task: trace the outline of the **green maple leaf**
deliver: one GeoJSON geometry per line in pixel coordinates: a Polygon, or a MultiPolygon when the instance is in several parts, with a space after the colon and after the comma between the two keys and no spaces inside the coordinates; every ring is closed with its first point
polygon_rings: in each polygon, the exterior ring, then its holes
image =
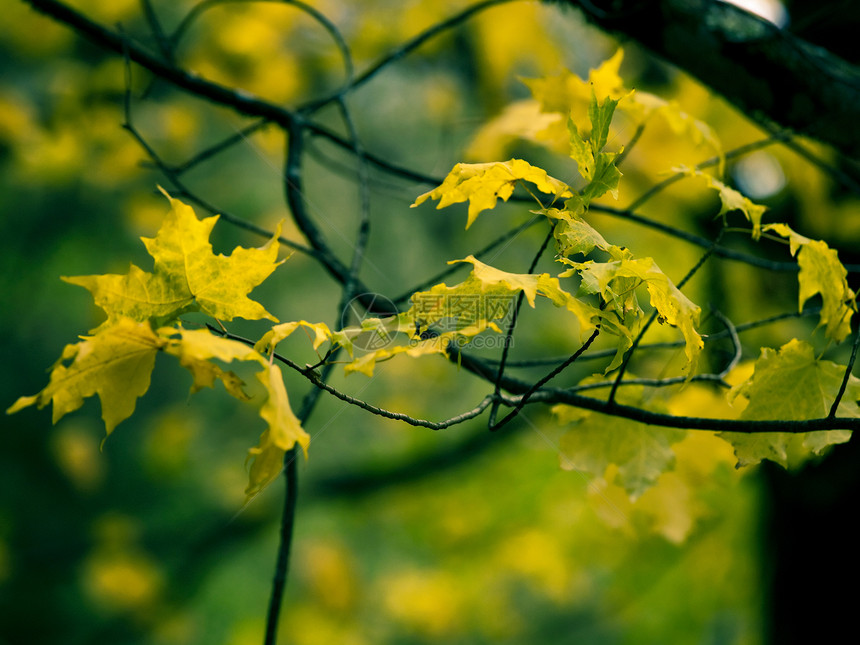
{"type": "MultiPolygon", "coordinates": [[[[618,468],[617,483],[623,486],[632,499],[637,498],[655,483],[660,475],[674,467],[675,454],[671,446],[686,437],[686,431],[653,427],[629,420],[587,411],[565,405],[557,405],[551,409],[561,424],[574,424],[560,439],[560,462],[563,469],[584,471],[596,477],[604,477],[608,465],[615,464],[618,468]]],[[[642,388],[630,387],[620,393],[619,400],[625,404],[653,408],[654,404],[645,402],[642,388]]]]}
{"type": "Polygon", "coordinates": [[[108,324],[125,317],[138,321],[152,320],[158,324],[166,324],[186,312],[200,311],[221,320],[229,321],[236,317],[252,320],[266,318],[278,322],[260,304],[248,298],[247,294],[269,276],[278,265],[278,231],[264,247],[253,249],[237,247],[229,257],[213,253],[209,238],[218,216],[198,220],[192,208],[168,196],[172,207],[155,238],[141,238],[154,261],[154,270],[150,274],[133,265],[126,275],[99,275],[63,277],[64,281],[86,288],[92,293],[95,303],[106,312],[108,324]]]}
{"type": "MultiPolygon", "coordinates": [[[[751,379],[732,390],[732,397],[743,396],[750,401],[739,418],[751,420],[785,419],[792,420],[806,420],[826,417],[841,385],[846,368],[833,362],[815,359],[813,347],[805,342],[794,339],[777,350],[763,348],[751,379]]],[[[740,467],[758,463],[764,458],[787,466],[792,454],[818,454],[827,446],[848,441],[851,436],[850,431],[835,430],[804,433],[722,433],[718,436],[732,443],[740,467]]],[[[860,417],[860,379],[851,376],[837,412],[839,416],[855,418],[860,417]]]]}
{"type": "Polygon", "coordinates": [[[95,335],[83,337],[80,343],[66,346],[60,359],[52,369],[49,384],[35,396],[22,397],[6,411],[9,415],[33,404],[40,409],[53,402],[53,422],[80,408],[86,398],[96,395],[100,398],[103,418],[108,436],[117,425],[133,413],[137,399],[148,390],[155,357],[167,342],[155,334],[148,323],[122,319],[110,326],[101,328],[95,335]]]}
{"type": "Polygon", "coordinates": [[[615,165],[617,153],[601,152],[607,142],[610,124],[618,101],[607,97],[601,105],[597,101],[596,96],[593,92],[589,108],[589,115],[592,125],[591,137],[588,141],[582,137],[573,119],[568,119],[568,127],[570,143],[570,155],[577,163],[580,174],[588,182],[584,188],[566,201],[566,209],[577,216],[585,212],[593,200],[609,192],[614,198],[618,198],[618,185],[622,175],[615,165]]]}
{"type": "Polygon", "coordinates": [[[850,321],[856,309],[855,294],[849,287],[847,281],[847,271],[838,258],[838,254],[824,242],[807,238],[797,233],[785,224],[772,224],[764,227],[764,231],[771,231],[789,239],[791,254],[797,257],[800,271],[798,275],[799,287],[799,310],[801,312],[806,301],[819,293],[822,299],[822,306],[819,323],[825,327],[825,335],[837,342],[844,340],[850,333],[850,321]]]}
{"type": "Polygon", "coordinates": [[[438,187],[419,196],[411,206],[416,207],[428,199],[439,200],[437,210],[453,204],[468,201],[469,205],[466,228],[468,229],[482,211],[494,208],[499,198],[506,202],[512,195],[517,182],[524,181],[534,184],[539,191],[552,195],[556,198],[572,196],[571,191],[565,183],[548,175],[546,171],[531,165],[522,159],[512,159],[505,162],[495,162],[475,164],[458,163],[438,187]]]}
{"type": "Polygon", "coordinates": [[[574,215],[570,211],[557,209],[544,209],[543,213],[552,219],[557,220],[553,234],[556,241],[557,254],[562,257],[578,254],[587,255],[596,248],[610,253],[621,254],[620,248],[614,245],[609,244],[601,234],[583,219],[574,215]]]}

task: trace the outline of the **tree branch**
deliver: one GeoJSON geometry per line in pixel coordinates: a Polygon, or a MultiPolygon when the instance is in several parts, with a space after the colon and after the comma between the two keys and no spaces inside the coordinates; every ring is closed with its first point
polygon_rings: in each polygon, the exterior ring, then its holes
{"type": "MultiPolygon", "coordinates": [[[[860,430],[860,418],[828,417],[805,420],[753,420],[679,416],[654,412],[640,408],[580,395],[574,389],[545,388],[529,395],[529,403],[565,404],[614,417],[624,418],[648,425],[671,428],[752,434],[770,432],[799,433],[823,430],[860,430]]],[[[480,360],[457,351],[451,351],[450,360],[493,384],[496,374],[488,368],[480,360]]],[[[515,396],[504,396],[502,401],[513,407],[517,406],[522,397],[527,394],[533,384],[504,375],[501,381],[502,387],[515,396]]]]}
{"type": "Polygon", "coordinates": [[[591,0],[551,0],[559,4],[578,6],[587,19],[603,30],[633,39],[667,61],[684,70],[723,96],[743,113],[769,127],[776,124],[829,144],[855,160],[860,156],[860,130],[856,126],[860,118],[860,70],[826,50],[806,42],[735,6],[710,0],[660,0],[653,2],[638,0],[591,0]]]}

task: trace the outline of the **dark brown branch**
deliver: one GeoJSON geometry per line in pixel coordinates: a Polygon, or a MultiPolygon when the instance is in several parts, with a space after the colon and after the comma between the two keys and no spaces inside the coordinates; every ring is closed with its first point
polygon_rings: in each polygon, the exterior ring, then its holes
{"type": "Polygon", "coordinates": [[[284,462],[285,484],[286,488],[279,537],[279,543],[267,615],[264,645],[275,645],[277,641],[277,630],[289,568],[292,539],[294,533],[295,519],[298,496],[297,458],[298,452],[296,446],[285,453],[284,462]]]}
{"type": "MultiPolygon", "coordinates": [[[[571,389],[545,388],[530,395],[529,403],[557,404],[562,403],[599,413],[661,427],[722,432],[735,432],[748,434],[770,432],[798,433],[825,430],[860,430],[860,418],[829,417],[806,420],[752,420],[678,416],[654,412],[640,408],[580,395],[571,389]]],[[[490,383],[494,382],[496,374],[480,361],[466,354],[452,351],[451,360],[490,383]]],[[[503,389],[515,395],[502,398],[507,405],[516,406],[533,384],[506,376],[501,379],[503,389]]]]}

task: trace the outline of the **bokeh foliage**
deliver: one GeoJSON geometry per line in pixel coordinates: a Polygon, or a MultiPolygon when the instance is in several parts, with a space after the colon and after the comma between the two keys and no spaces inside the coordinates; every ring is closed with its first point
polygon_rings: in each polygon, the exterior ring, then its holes
{"type": "MultiPolygon", "coordinates": [[[[686,458],[634,503],[615,482],[612,468],[601,480],[559,468],[561,433],[548,412],[532,412],[508,434],[488,436],[479,421],[436,434],[373,417],[325,397],[310,424],[311,458],[303,465],[299,520],[282,632],[284,643],[759,643],[763,618],[758,495],[755,474],[739,476],[729,447],[703,432],[689,437],[675,450],[686,458]]],[[[94,402],[50,429],[48,412],[5,418],[0,461],[0,643],[259,643],[275,550],[281,486],[272,486],[243,509],[241,454],[260,432],[254,414],[213,391],[187,399],[188,374],[165,364],[139,409],[99,450],[103,432],[94,402]]],[[[2,211],[2,390],[7,403],[44,385],[44,369],[77,332],[101,322],[84,293],[59,281],[59,276],[122,272],[142,255],[137,237],[154,234],[167,208],[144,152],[122,127],[126,81],[125,63],[15,2],[0,26],[0,207],[2,211]]],[[[475,146],[473,135],[508,103],[528,95],[519,77],[549,76],[566,67],[582,75],[615,52],[616,43],[557,8],[516,1],[490,9],[391,66],[349,98],[358,131],[373,154],[438,177],[468,154],[488,162],[495,152],[475,146]]],[[[219,4],[195,22],[178,48],[180,64],[205,76],[287,105],[325,95],[344,80],[342,64],[328,35],[305,15],[281,3],[219,4]]],[[[491,239],[498,228],[522,221],[522,209],[510,204],[463,231],[462,214],[408,208],[426,186],[372,173],[374,235],[363,280],[397,294],[491,239]]],[[[827,174],[790,150],[774,145],[729,166],[735,182],[797,230],[830,240],[846,263],[859,233],[858,205],[827,174]]],[[[280,184],[283,140],[265,127],[246,137],[232,152],[199,165],[185,179],[217,207],[272,230],[285,213],[280,184]]],[[[187,96],[133,67],[133,123],[171,164],[181,161],[247,125],[242,117],[187,96]]],[[[342,31],[360,69],[468,2],[312,2],[342,31]]],[[[430,419],[472,406],[485,392],[478,382],[451,380],[451,367],[440,360],[419,364],[390,362],[361,396],[430,419]]],[[[751,124],[696,83],[630,47],[623,70],[631,85],[679,102],[685,111],[711,124],[727,150],[763,137],[751,124]]],[[[346,258],[357,217],[354,159],[324,141],[315,141],[305,172],[310,208],[328,223],[333,247],[346,258]]],[[[711,266],[690,288],[696,298],[743,322],[794,308],[796,292],[774,289],[767,273],[728,261],[711,266]]],[[[285,272],[262,288],[258,298],[281,319],[331,320],[338,288],[309,259],[296,255],[285,272]]],[[[658,125],[647,130],[625,165],[620,202],[629,202],[681,161],[692,165],[713,154],[658,125]]],[[[681,182],[643,209],[662,222],[702,234],[714,233],[715,198],[695,182],[681,182]]],[[[659,256],[662,269],[677,275],[698,260],[701,250],[604,216],[601,231],[659,256]]],[[[110,26],[119,22],[130,35],[146,38],[147,30],[137,1],[78,0],[75,5],[110,26]]],[[[692,384],[667,402],[674,413],[720,415],[723,404],[708,388],[692,384]]],[[[776,346],[813,323],[791,320],[751,334],[750,342],[776,346]]],[[[260,238],[221,223],[213,235],[216,251],[261,244],[260,238]]],[[[192,2],[153,2],[165,25],[176,26],[192,2]]],[[[558,162],[526,142],[513,142],[513,151],[551,167],[558,162]]],[[[504,262],[525,265],[531,252],[510,247],[504,262]]],[[[568,352],[570,340],[561,331],[543,341],[568,352]]],[[[315,361],[303,338],[284,341],[315,361]]],[[[288,374],[287,388],[300,394],[308,385],[288,374]]],[[[321,118],[340,128],[334,111],[321,118]]]]}

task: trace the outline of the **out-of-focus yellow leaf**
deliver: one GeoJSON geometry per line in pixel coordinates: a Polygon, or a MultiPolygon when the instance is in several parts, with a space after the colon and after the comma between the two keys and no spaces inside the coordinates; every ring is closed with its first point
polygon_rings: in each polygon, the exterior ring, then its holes
{"type": "Polygon", "coordinates": [[[556,150],[561,153],[567,152],[564,137],[555,137],[539,136],[554,124],[558,124],[560,132],[564,132],[564,118],[559,114],[549,113],[542,110],[540,102],[534,99],[523,99],[510,104],[495,118],[482,127],[473,138],[464,154],[467,159],[495,159],[502,158],[507,154],[508,146],[517,139],[522,139],[551,146],[552,141],[557,144],[556,150]]]}
{"type": "MultiPolygon", "coordinates": [[[[632,499],[636,499],[655,483],[661,474],[674,468],[675,454],[671,446],[684,438],[687,431],[652,427],[633,421],[578,409],[570,410],[570,406],[560,404],[552,408],[553,414],[562,421],[571,422],[573,426],[562,437],[560,443],[560,464],[563,469],[587,472],[596,477],[603,478],[610,464],[617,465],[619,482],[632,499]]],[[[626,387],[619,390],[619,401],[640,406],[645,404],[642,387],[626,387]]],[[[648,406],[653,407],[653,401],[648,406]]]]}

